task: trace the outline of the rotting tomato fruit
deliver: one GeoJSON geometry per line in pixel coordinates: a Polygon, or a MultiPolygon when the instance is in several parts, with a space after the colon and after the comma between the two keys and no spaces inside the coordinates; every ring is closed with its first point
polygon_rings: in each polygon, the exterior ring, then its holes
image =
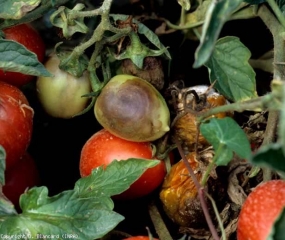
{"type": "Polygon", "coordinates": [[[108,82],[102,90],[96,101],[94,108],[95,115],[98,121],[102,126],[113,134],[119,137],[130,141],[143,142],[147,142],[156,140],[161,137],[170,130],[170,113],[167,105],[161,94],[148,82],[140,78],[130,75],[125,75],[117,75],[108,82]]]}
{"type": "MultiPolygon", "coordinates": [[[[130,158],[142,158],[148,160],[154,160],[152,153],[152,148],[150,142],[133,142],[122,139],[112,134],[105,129],[102,129],[89,138],[82,148],[79,167],[81,177],[89,176],[93,169],[102,165],[106,166],[114,160],[126,160],[130,158]]],[[[159,164],[152,168],[147,169],[138,180],[137,180],[124,192],[114,197],[117,199],[133,199],[148,195],[150,193],[156,189],[162,182],[166,173],[166,168],[163,160],[159,164]]]]}
{"type": "MultiPolygon", "coordinates": [[[[22,24],[15,26],[2,30],[5,34],[5,39],[15,41],[25,46],[29,50],[37,55],[39,62],[43,62],[45,57],[45,45],[43,40],[39,34],[36,29],[35,29],[29,24],[22,24]]],[[[13,72],[0,70],[0,80],[19,87],[23,85],[28,83],[34,79],[36,77],[31,75],[27,75],[17,72],[13,72]]]]}
{"type": "Polygon", "coordinates": [[[0,81],[0,143],[4,148],[6,152],[6,169],[8,170],[15,164],[26,151],[28,146],[29,146],[32,134],[33,123],[33,119],[34,111],[30,106],[27,99],[23,93],[16,87],[6,83],[0,81]]]}
{"type": "MultiPolygon", "coordinates": [[[[160,194],[160,199],[162,203],[164,209],[169,218],[173,220],[172,221],[181,226],[194,227],[198,225],[205,224],[204,216],[203,213],[198,195],[198,191],[193,181],[190,176],[188,171],[182,159],[180,161],[173,165],[170,171],[164,180],[160,194]]],[[[197,180],[200,181],[202,177],[202,173],[200,169],[200,165],[195,153],[191,153],[187,155],[187,159],[191,167],[195,173],[197,180]]]]}
{"type": "Polygon", "coordinates": [[[281,213],[285,206],[285,180],[270,180],[269,182],[262,183],[255,188],[253,190],[248,196],[243,205],[239,216],[237,228],[237,239],[240,240],[254,239],[255,240],[264,240],[268,239],[272,229],[275,221],[281,213]]]}
{"type": "Polygon", "coordinates": [[[5,172],[5,184],[3,187],[3,192],[6,197],[13,203],[16,208],[19,208],[19,201],[20,195],[24,193],[27,188],[30,188],[39,185],[40,183],[39,173],[36,165],[34,161],[34,160],[29,153],[25,153],[19,160],[19,162],[10,169],[9,170],[5,172]]]}
{"type": "MultiPolygon", "coordinates": [[[[183,147],[189,151],[192,151],[196,143],[198,144],[197,148],[202,148],[208,144],[205,138],[199,132],[199,128],[198,124],[197,117],[199,113],[204,112],[212,108],[224,105],[229,103],[224,96],[218,93],[212,88],[208,86],[204,85],[198,85],[193,87],[180,89],[176,87],[171,87],[173,88],[171,91],[175,100],[173,103],[177,113],[177,117],[174,121],[173,130],[173,137],[175,137],[182,142],[183,147]]],[[[221,112],[210,117],[222,118],[233,115],[229,112],[221,112]]]]}
{"type": "Polygon", "coordinates": [[[60,60],[57,55],[54,53],[49,56],[45,64],[46,69],[53,74],[53,77],[38,77],[36,84],[37,86],[38,97],[44,109],[50,116],[58,118],[71,118],[83,111],[88,104],[89,98],[85,97],[82,97],[82,95],[87,94],[91,92],[91,85],[89,79],[89,75],[87,71],[84,72],[82,76],[78,78],[64,71],[59,68],[60,60]]]}

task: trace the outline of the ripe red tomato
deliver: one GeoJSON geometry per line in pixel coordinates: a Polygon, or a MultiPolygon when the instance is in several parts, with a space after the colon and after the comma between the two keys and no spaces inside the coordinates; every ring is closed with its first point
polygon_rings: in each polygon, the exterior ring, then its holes
{"type": "Polygon", "coordinates": [[[285,180],[271,180],[256,187],[249,195],[243,205],[240,213],[237,228],[237,240],[246,240],[250,239],[259,240],[266,240],[269,235],[275,221],[285,206],[285,180]]]}
{"type": "Polygon", "coordinates": [[[32,133],[33,121],[33,109],[29,105],[28,101],[23,93],[16,87],[0,81],[0,143],[4,148],[6,152],[6,168],[7,170],[15,164],[25,152],[30,142],[32,133]]]}
{"type": "MultiPolygon", "coordinates": [[[[82,149],[80,160],[80,173],[82,177],[88,176],[93,171],[91,170],[101,165],[105,166],[111,163],[114,159],[121,160],[126,160],[130,158],[143,158],[151,160],[152,158],[152,150],[150,142],[133,142],[122,139],[113,135],[106,130],[102,129],[91,137],[85,144],[82,149]]],[[[159,164],[152,168],[147,169],[138,180],[131,185],[129,189],[119,195],[116,196],[116,199],[135,199],[147,195],[157,188],[162,182],[166,173],[165,163],[162,160],[159,164]]]]}
{"type": "MultiPolygon", "coordinates": [[[[39,34],[31,25],[27,24],[22,24],[9,28],[3,30],[5,34],[5,39],[9,40],[13,40],[23,45],[29,50],[33,52],[37,55],[39,61],[42,62],[44,61],[45,53],[45,45],[43,40],[39,34]]],[[[19,87],[35,79],[35,76],[22,74],[23,73],[13,72],[5,72],[1,70],[0,71],[0,81],[4,81],[8,83],[16,86],[19,87]]]]}
{"type": "Polygon", "coordinates": [[[19,208],[19,201],[20,195],[24,193],[27,188],[30,188],[34,186],[39,185],[40,181],[38,170],[34,161],[32,157],[27,153],[25,153],[19,160],[19,162],[12,168],[5,172],[5,184],[3,187],[3,192],[6,197],[13,203],[16,208],[19,208]]]}
{"type": "MultiPolygon", "coordinates": [[[[133,236],[135,237],[131,237],[123,239],[124,240],[149,240],[151,239],[147,236],[133,236]]],[[[153,240],[159,240],[157,238],[153,238],[153,240]]]]}

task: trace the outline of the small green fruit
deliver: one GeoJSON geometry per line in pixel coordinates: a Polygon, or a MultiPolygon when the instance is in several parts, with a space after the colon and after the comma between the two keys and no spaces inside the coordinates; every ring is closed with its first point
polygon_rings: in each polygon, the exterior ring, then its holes
{"type": "Polygon", "coordinates": [[[131,141],[144,142],[157,140],[169,131],[170,117],[170,113],[167,105],[161,94],[151,84],[144,80],[135,76],[122,74],[114,77],[105,85],[97,99],[94,108],[94,113],[99,123],[106,129],[113,134],[121,138],[131,141]]]}

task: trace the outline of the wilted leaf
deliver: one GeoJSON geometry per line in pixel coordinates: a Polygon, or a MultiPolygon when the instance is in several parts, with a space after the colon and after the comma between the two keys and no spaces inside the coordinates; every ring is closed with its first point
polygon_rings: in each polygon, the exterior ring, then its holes
{"type": "Polygon", "coordinates": [[[30,75],[50,77],[52,76],[38,60],[36,54],[30,51],[22,45],[14,41],[0,39],[0,51],[1,57],[0,64],[0,68],[4,71],[20,72],[24,74],[30,75]]]}
{"type": "Polygon", "coordinates": [[[218,1],[211,1],[206,16],[204,24],[202,29],[202,33],[199,45],[195,53],[195,58],[194,67],[196,68],[200,67],[208,61],[214,49],[215,44],[217,39],[224,24],[229,18],[235,9],[236,10],[243,1],[244,0],[222,0],[218,1]]]}
{"type": "Polygon", "coordinates": [[[211,145],[213,145],[215,152],[215,154],[219,154],[216,164],[219,165],[227,165],[229,161],[231,161],[234,152],[240,157],[245,159],[249,158],[251,154],[251,150],[249,142],[245,133],[240,127],[232,118],[227,117],[222,119],[212,118],[206,121],[201,124],[200,129],[202,134],[211,145]]]}
{"type": "Polygon", "coordinates": [[[210,80],[212,83],[216,80],[215,87],[221,94],[235,102],[240,101],[248,100],[252,98],[257,96],[256,89],[255,72],[248,62],[251,54],[247,47],[244,46],[237,37],[225,37],[218,40],[216,44],[212,55],[209,60],[205,65],[209,68],[210,80]]]}
{"type": "Polygon", "coordinates": [[[253,164],[263,167],[269,167],[274,170],[277,171],[285,178],[285,156],[282,149],[282,144],[278,143],[273,143],[268,145],[260,147],[256,153],[254,154],[250,160],[253,164]]]}
{"type": "Polygon", "coordinates": [[[1,0],[0,3],[0,18],[5,19],[19,19],[26,15],[26,14],[36,8],[41,2],[41,0],[21,0],[23,1],[15,0],[1,0]]]}

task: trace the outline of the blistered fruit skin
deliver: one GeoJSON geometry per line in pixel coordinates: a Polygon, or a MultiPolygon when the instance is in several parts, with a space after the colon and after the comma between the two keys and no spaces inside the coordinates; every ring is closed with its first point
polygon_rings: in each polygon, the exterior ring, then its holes
{"type": "MultiPolygon", "coordinates": [[[[166,177],[162,186],[162,189],[160,193],[160,199],[163,205],[164,210],[170,219],[174,222],[180,226],[189,227],[196,227],[205,224],[205,221],[199,198],[197,189],[193,181],[190,176],[188,171],[182,159],[174,165],[173,165],[169,173],[166,177]]],[[[202,174],[199,170],[199,163],[196,159],[196,153],[191,153],[186,156],[191,167],[194,171],[197,179],[199,181],[201,180],[202,174]]]]}
{"type": "Polygon", "coordinates": [[[170,115],[168,107],[164,99],[161,95],[151,84],[144,80],[135,76],[121,74],[123,75],[117,75],[110,80],[102,90],[95,103],[94,110],[95,115],[99,123],[106,129],[113,134],[119,137],[130,141],[141,142],[145,142],[157,140],[169,131],[170,115]]]}

